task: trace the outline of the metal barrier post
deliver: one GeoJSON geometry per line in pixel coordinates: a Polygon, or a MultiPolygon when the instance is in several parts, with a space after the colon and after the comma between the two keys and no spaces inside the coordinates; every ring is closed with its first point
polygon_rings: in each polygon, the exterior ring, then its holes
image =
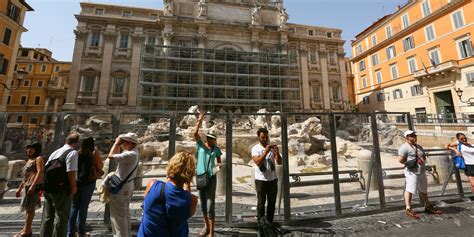
{"type": "Polygon", "coordinates": [[[283,167],[282,184],[284,204],[284,224],[289,225],[291,218],[290,194],[289,177],[288,142],[287,119],[284,113],[281,113],[281,129],[282,151],[282,157],[283,155],[282,163],[283,167]]]}
{"type": "Polygon", "coordinates": [[[5,137],[6,126],[8,121],[8,114],[6,113],[1,113],[0,116],[0,153],[4,152],[3,151],[3,145],[5,137]]]}
{"type": "MultiPolygon", "coordinates": [[[[458,193],[460,197],[460,198],[464,198],[464,192],[463,188],[460,174],[459,170],[455,168],[454,170],[455,170],[456,185],[457,185],[458,193]]],[[[453,166],[455,165],[453,164],[452,164],[453,166]]]]}
{"type": "Polygon", "coordinates": [[[175,153],[176,135],[176,114],[174,113],[170,115],[170,124],[169,139],[168,158],[170,159],[175,153]]]}
{"type": "Polygon", "coordinates": [[[225,221],[229,226],[232,222],[232,201],[233,203],[232,196],[232,147],[233,141],[232,137],[233,133],[232,127],[234,122],[232,121],[233,117],[231,113],[227,113],[226,118],[226,172],[225,183],[226,181],[225,200],[225,221]]]}
{"type": "Polygon", "coordinates": [[[380,151],[380,149],[378,131],[376,116],[376,114],[374,111],[371,115],[371,128],[373,140],[373,152],[375,160],[375,169],[376,177],[378,181],[378,189],[379,195],[380,209],[385,211],[386,207],[384,188],[382,169],[380,151]]]}
{"type": "Polygon", "coordinates": [[[339,217],[342,213],[341,197],[340,188],[339,173],[338,169],[337,150],[335,121],[334,120],[335,118],[333,113],[329,113],[329,117],[330,139],[331,147],[332,167],[334,192],[335,206],[335,213],[336,217],[339,217]]]}

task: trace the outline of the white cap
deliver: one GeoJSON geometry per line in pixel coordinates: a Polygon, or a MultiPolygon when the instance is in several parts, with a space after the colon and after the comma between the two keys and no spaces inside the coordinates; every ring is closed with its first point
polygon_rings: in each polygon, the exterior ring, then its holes
{"type": "Polygon", "coordinates": [[[408,130],[404,132],[404,136],[407,137],[407,136],[415,134],[416,136],[416,132],[411,130],[408,130]]]}

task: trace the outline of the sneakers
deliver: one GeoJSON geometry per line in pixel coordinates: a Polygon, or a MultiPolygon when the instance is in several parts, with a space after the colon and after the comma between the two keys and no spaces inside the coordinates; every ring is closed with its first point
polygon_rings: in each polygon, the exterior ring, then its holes
{"type": "Polygon", "coordinates": [[[406,209],[406,215],[410,218],[416,219],[420,219],[421,216],[410,208],[411,209],[406,209]]]}

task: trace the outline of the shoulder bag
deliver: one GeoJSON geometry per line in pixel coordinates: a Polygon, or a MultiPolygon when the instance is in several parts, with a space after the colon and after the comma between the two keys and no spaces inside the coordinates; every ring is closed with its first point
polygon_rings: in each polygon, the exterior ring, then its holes
{"type": "Polygon", "coordinates": [[[110,176],[105,180],[104,185],[105,187],[110,193],[115,195],[115,194],[119,193],[124,184],[128,182],[128,180],[133,173],[136,169],[138,166],[139,162],[139,160],[134,168],[126,178],[124,181],[120,181],[122,180],[115,174],[110,176]]]}
{"type": "Polygon", "coordinates": [[[209,184],[208,168],[211,160],[210,156],[209,159],[207,166],[205,168],[205,172],[203,174],[197,175],[196,176],[196,186],[198,190],[201,190],[206,188],[209,184]]]}

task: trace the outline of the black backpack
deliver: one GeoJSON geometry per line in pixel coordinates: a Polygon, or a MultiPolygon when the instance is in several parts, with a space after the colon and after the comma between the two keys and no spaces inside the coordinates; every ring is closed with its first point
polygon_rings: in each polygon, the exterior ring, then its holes
{"type": "Polygon", "coordinates": [[[67,176],[66,167],[66,158],[69,153],[75,149],[67,149],[59,158],[49,161],[45,167],[45,183],[44,188],[47,193],[57,193],[61,191],[66,191],[66,193],[70,193],[70,184],[67,176]]]}

